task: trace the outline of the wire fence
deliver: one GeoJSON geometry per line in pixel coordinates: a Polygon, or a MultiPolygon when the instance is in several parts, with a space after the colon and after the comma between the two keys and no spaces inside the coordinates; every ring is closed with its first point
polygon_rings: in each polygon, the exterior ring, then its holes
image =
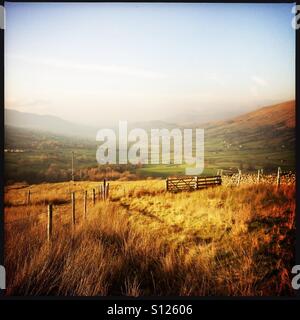
{"type": "Polygon", "coordinates": [[[94,188],[84,189],[73,191],[70,190],[63,193],[63,198],[61,198],[62,194],[60,193],[57,198],[41,199],[40,197],[32,202],[32,195],[41,195],[41,192],[32,192],[30,189],[25,192],[24,200],[19,203],[14,203],[7,202],[5,203],[6,207],[22,206],[31,211],[35,211],[39,210],[41,212],[30,215],[24,218],[20,218],[10,221],[4,221],[5,225],[19,224],[31,222],[35,224],[45,223],[45,213],[47,212],[48,221],[48,230],[53,228],[49,226],[50,223],[52,225],[53,218],[59,218],[60,222],[62,222],[62,208],[66,211],[70,210],[72,219],[71,218],[72,225],[76,224],[77,219],[76,214],[78,213],[77,206],[83,203],[83,216],[86,217],[87,213],[88,205],[94,206],[97,201],[104,201],[109,200],[110,195],[109,190],[110,185],[105,179],[103,183],[94,188]]]}
{"type": "MultiPolygon", "coordinates": [[[[103,179],[103,183],[92,188],[86,189],[82,188],[75,190],[68,190],[48,198],[46,197],[42,198],[42,192],[34,192],[30,189],[26,191],[23,199],[18,203],[12,203],[8,201],[5,204],[6,207],[22,206],[29,209],[27,217],[18,218],[7,222],[5,218],[5,224],[8,225],[31,223],[35,226],[39,226],[41,224],[45,225],[45,218],[47,218],[47,239],[50,241],[53,231],[53,220],[57,221],[61,224],[70,224],[74,227],[78,222],[80,212],[80,218],[86,218],[88,213],[88,207],[95,205],[97,201],[105,201],[110,199],[110,187],[107,181],[103,179]],[[37,199],[32,199],[37,195],[37,199]],[[35,211],[34,215],[31,211],[35,211]],[[66,214],[68,211],[70,214],[66,214]]],[[[220,170],[218,172],[218,177],[222,177],[220,185],[225,186],[258,185],[275,185],[278,189],[282,185],[294,185],[296,182],[296,175],[292,172],[282,172],[281,168],[278,168],[277,173],[265,174],[260,169],[255,173],[244,173],[240,170],[237,172],[227,172],[220,170]]]]}

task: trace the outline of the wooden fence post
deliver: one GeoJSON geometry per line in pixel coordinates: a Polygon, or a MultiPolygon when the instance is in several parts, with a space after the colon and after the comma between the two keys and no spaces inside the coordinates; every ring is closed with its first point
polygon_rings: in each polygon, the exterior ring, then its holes
{"type": "Polygon", "coordinates": [[[199,189],[198,188],[198,176],[195,176],[195,190],[199,189]]]}
{"type": "Polygon", "coordinates": [[[104,177],[103,186],[103,198],[105,201],[106,197],[106,180],[104,177]]]}
{"type": "Polygon", "coordinates": [[[28,190],[27,197],[27,205],[30,205],[30,200],[31,202],[30,196],[31,198],[31,194],[30,190],[28,190]]]}
{"type": "Polygon", "coordinates": [[[84,218],[87,218],[87,192],[85,189],[84,194],[84,218]]]}
{"type": "Polygon", "coordinates": [[[101,184],[100,189],[100,199],[103,200],[103,188],[101,184]]]}
{"type": "MultiPolygon", "coordinates": [[[[166,191],[168,191],[168,177],[166,180],[166,191]]],[[[125,188],[124,190],[124,197],[125,195],[125,188]]]]}
{"type": "Polygon", "coordinates": [[[92,189],[92,195],[93,201],[93,205],[95,205],[95,189],[92,189]]]}
{"type": "Polygon", "coordinates": [[[239,168],[238,171],[239,169],[238,181],[237,185],[239,186],[241,181],[242,172],[239,168]]]}
{"type": "Polygon", "coordinates": [[[109,183],[107,183],[106,190],[106,199],[109,199],[109,183]]]}
{"type": "Polygon", "coordinates": [[[73,192],[71,193],[72,205],[72,224],[74,227],[76,222],[75,209],[75,192],[73,192]]]}
{"type": "Polygon", "coordinates": [[[260,169],[258,169],[257,182],[258,183],[260,183],[260,169]]]}
{"type": "Polygon", "coordinates": [[[281,180],[281,169],[282,168],[278,167],[277,178],[277,189],[279,189],[281,180]]]}
{"type": "Polygon", "coordinates": [[[52,236],[52,219],[53,215],[52,208],[52,204],[49,204],[48,207],[48,218],[47,233],[47,237],[48,241],[50,241],[52,236]]]}

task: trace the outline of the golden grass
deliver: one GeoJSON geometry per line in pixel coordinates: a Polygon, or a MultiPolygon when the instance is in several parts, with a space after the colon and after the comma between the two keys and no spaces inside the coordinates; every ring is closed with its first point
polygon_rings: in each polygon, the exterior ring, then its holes
{"type": "Polygon", "coordinates": [[[93,207],[89,193],[88,219],[83,218],[83,190],[99,187],[98,182],[85,182],[45,184],[30,186],[32,197],[31,205],[24,204],[29,186],[6,189],[5,204],[5,265],[7,269],[7,295],[123,295],[136,296],[155,295],[232,296],[292,295],[289,276],[291,267],[294,263],[295,215],[295,185],[283,185],[279,191],[271,184],[246,184],[239,187],[224,186],[187,193],[165,193],[163,180],[147,180],[146,181],[110,182],[110,201],[98,201],[93,207]],[[52,243],[47,243],[46,238],[47,205],[54,202],[54,231],[52,243]],[[71,190],[76,192],[76,206],[77,224],[74,231],[71,227],[71,211],[69,202],[71,190]]]}

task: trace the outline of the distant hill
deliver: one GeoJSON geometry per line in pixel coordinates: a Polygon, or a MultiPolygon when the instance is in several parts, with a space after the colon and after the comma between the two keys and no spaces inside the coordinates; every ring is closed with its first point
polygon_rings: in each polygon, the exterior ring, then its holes
{"type": "Polygon", "coordinates": [[[229,139],[231,143],[236,142],[244,142],[256,140],[257,144],[264,142],[268,144],[283,142],[294,142],[295,138],[294,132],[295,126],[295,101],[289,101],[284,103],[274,105],[261,108],[257,110],[231,119],[226,121],[222,121],[208,124],[205,126],[207,134],[209,138],[216,137],[222,137],[226,140],[229,139]]]}
{"type": "Polygon", "coordinates": [[[43,130],[43,131],[35,129],[24,128],[5,125],[5,148],[11,149],[15,149],[36,150],[49,150],[58,148],[62,150],[67,147],[70,148],[95,148],[96,144],[96,141],[93,141],[87,138],[76,137],[72,137],[68,135],[63,135],[43,130]]]}
{"type": "Polygon", "coordinates": [[[20,112],[15,110],[9,109],[5,109],[5,125],[8,126],[38,130],[46,132],[51,132],[56,134],[69,136],[76,137],[91,138],[94,140],[96,136],[97,128],[82,125],[73,123],[55,116],[49,115],[41,115],[30,113],[20,112]]]}
{"type": "MultiPolygon", "coordinates": [[[[274,172],[279,166],[286,170],[294,170],[295,166],[295,101],[290,101],[283,103],[269,106],[223,121],[212,122],[205,125],[197,124],[193,128],[205,128],[205,168],[209,170],[237,168],[250,171],[260,168],[274,172]]],[[[6,153],[6,160],[9,165],[7,170],[11,172],[11,177],[15,177],[19,171],[21,177],[22,172],[31,168],[46,168],[48,164],[36,160],[45,155],[53,154],[53,161],[60,167],[65,166],[69,159],[71,151],[75,151],[77,160],[82,162],[82,167],[96,165],[95,153],[97,144],[95,140],[96,129],[78,125],[53,116],[42,116],[18,112],[11,110],[5,110],[5,125],[6,129],[5,144],[5,149],[21,149],[26,151],[22,154],[16,153],[6,153]]],[[[143,128],[148,131],[152,128],[162,128],[171,129],[179,126],[162,121],[146,121],[142,122],[129,124],[129,130],[134,127],[143,128]]],[[[161,165],[154,168],[149,165],[149,172],[145,170],[145,174],[160,176],[169,174],[170,167],[161,165]]],[[[180,174],[183,167],[179,167],[172,174],[180,174]]]]}
{"type": "MultiPolygon", "coordinates": [[[[15,110],[9,109],[5,109],[5,126],[17,128],[29,129],[37,131],[42,131],[48,133],[52,133],[60,135],[78,138],[89,138],[95,141],[96,133],[100,128],[78,124],[73,123],[58,117],[50,115],[41,115],[30,113],[20,112],[15,110]]],[[[160,128],[172,129],[177,125],[166,122],[158,120],[152,121],[145,121],[129,123],[128,126],[128,130],[135,128],[142,128],[146,130],[149,130],[153,128],[160,128]]],[[[112,129],[118,130],[117,126],[118,122],[117,121],[115,125],[112,129]]]]}
{"type": "Polygon", "coordinates": [[[207,162],[207,166],[217,166],[222,168],[231,167],[239,167],[248,169],[261,168],[273,168],[273,171],[278,166],[288,169],[294,168],[295,164],[295,100],[261,108],[257,110],[231,119],[226,121],[221,121],[205,125],[205,149],[207,162]]]}
{"type": "Polygon", "coordinates": [[[247,128],[256,128],[268,126],[272,126],[278,128],[295,128],[295,100],[286,102],[270,106],[267,106],[231,119],[226,121],[222,121],[215,123],[211,123],[210,126],[213,127],[225,126],[228,128],[240,127],[247,128]]]}

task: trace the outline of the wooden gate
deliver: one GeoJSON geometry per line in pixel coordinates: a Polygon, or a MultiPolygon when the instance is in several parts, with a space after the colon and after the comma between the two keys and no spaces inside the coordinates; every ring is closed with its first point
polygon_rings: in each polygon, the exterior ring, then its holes
{"type": "Polygon", "coordinates": [[[189,191],[201,189],[220,185],[222,184],[222,181],[221,176],[212,176],[208,177],[194,176],[186,176],[182,177],[170,177],[166,179],[166,190],[169,191],[173,192],[184,191],[189,191]]]}

